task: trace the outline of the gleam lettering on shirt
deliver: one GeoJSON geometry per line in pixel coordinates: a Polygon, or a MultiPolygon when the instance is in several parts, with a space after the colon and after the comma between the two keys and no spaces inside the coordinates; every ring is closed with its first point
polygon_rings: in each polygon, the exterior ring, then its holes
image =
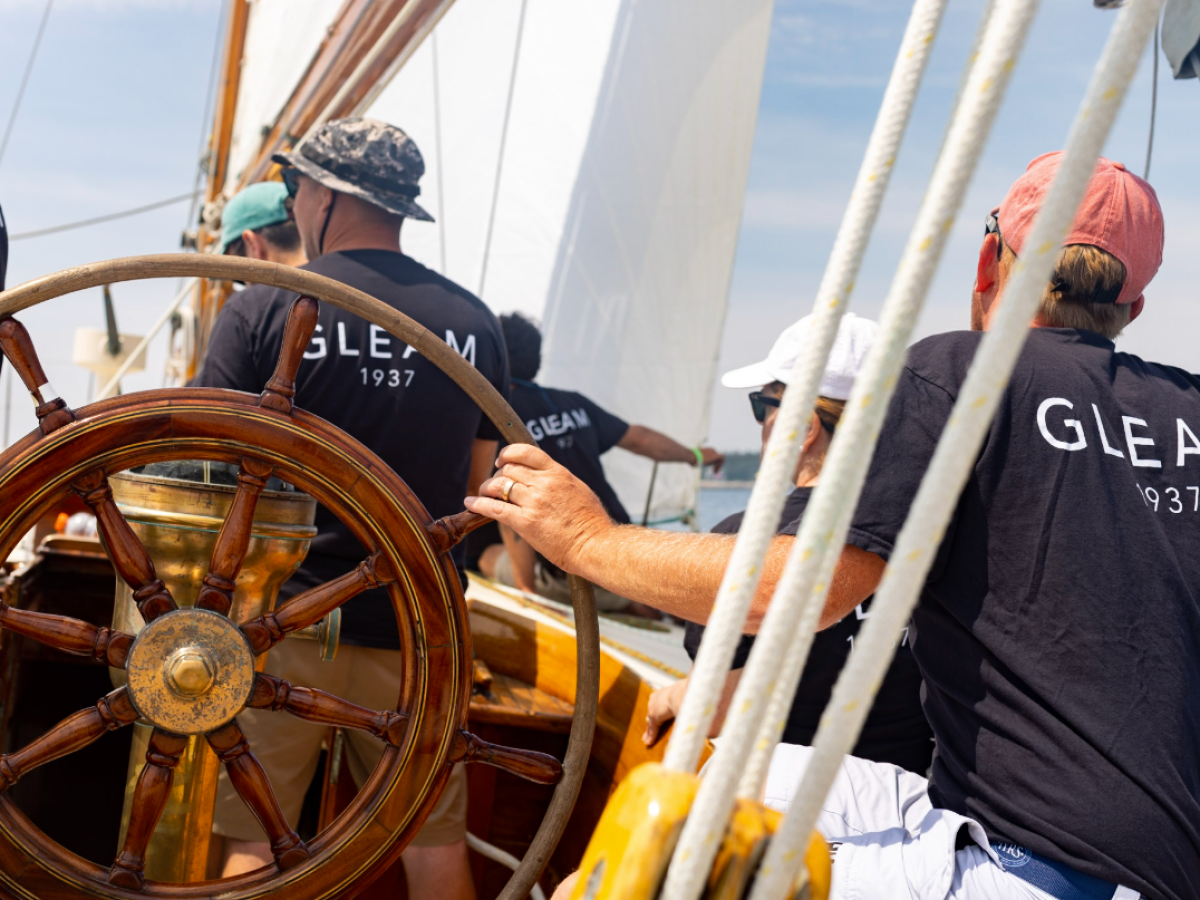
{"type": "MultiPolygon", "coordinates": [[[[385,330],[372,323],[369,332],[367,347],[367,357],[377,359],[393,359],[392,338],[385,330]]],[[[474,367],[476,360],[476,334],[468,333],[460,346],[458,337],[452,329],[445,329],[445,343],[474,367]]],[[[330,354],[328,342],[323,334],[323,325],[317,325],[308,349],[302,357],[308,360],[316,360],[324,358],[330,354]]],[[[337,322],[337,357],[361,357],[363,348],[356,347],[349,341],[345,322],[337,322]]],[[[404,344],[404,350],[400,358],[406,361],[417,352],[414,347],[404,344]]]]}
{"type": "Polygon", "coordinates": [[[552,414],[529,420],[525,423],[534,439],[539,441],[548,436],[555,436],[563,434],[568,431],[591,427],[591,422],[585,409],[577,408],[561,414],[552,414]]]}
{"type": "MultiPolygon", "coordinates": [[[[1128,459],[1133,467],[1162,469],[1164,460],[1154,455],[1157,442],[1146,433],[1152,428],[1146,420],[1135,416],[1122,415],[1120,432],[1107,423],[1096,404],[1090,404],[1094,419],[1098,443],[1104,454],[1128,459]],[[1125,451],[1120,448],[1121,436],[1124,440],[1125,451]]],[[[1049,397],[1038,406],[1036,416],[1038,429],[1046,442],[1058,449],[1075,452],[1089,447],[1087,432],[1081,419],[1071,417],[1059,418],[1053,414],[1057,407],[1069,412],[1075,410],[1075,405],[1064,397],[1049,397]]],[[[1175,465],[1180,468],[1186,464],[1188,454],[1200,456],[1200,439],[1183,418],[1175,418],[1175,465]]]]}

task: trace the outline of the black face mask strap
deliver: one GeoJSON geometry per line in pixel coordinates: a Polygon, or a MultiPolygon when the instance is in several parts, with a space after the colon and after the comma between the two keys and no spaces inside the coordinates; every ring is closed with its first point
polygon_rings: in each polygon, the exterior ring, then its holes
{"type": "Polygon", "coordinates": [[[320,234],[318,248],[318,256],[323,255],[325,239],[338,193],[334,191],[331,194],[331,201],[328,208],[320,234]]]}

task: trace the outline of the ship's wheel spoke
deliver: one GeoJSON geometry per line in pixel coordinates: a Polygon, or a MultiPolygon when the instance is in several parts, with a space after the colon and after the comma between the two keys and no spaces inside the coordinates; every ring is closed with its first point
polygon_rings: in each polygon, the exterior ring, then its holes
{"type": "Polygon", "coordinates": [[[362,563],[352,572],[301,593],[274,610],[245,623],[241,627],[256,656],[262,654],[288,634],[316,623],[330,612],[361,592],[392,582],[395,577],[379,554],[374,554],[362,563]]]}
{"type": "Polygon", "coordinates": [[[286,822],[265,771],[251,750],[248,742],[235,720],[207,736],[208,742],[226,767],[231,783],[263,828],[268,837],[272,853],[280,870],[291,868],[309,858],[307,846],[286,822]]]}
{"type": "Polygon", "coordinates": [[[430,523],[426,528],[427,533],[438,552],[447,552],[459,543],[470,533],[495,520],[483,515],[464,510],[456,514],[445,516],[430,523]]]}
{"type": "Polygon", "coordinates": [[[319,302],[311,297],[299,297],[291,306],[286,324],[280,353],[275,371],[260,397],[259,406],[289,415],[292,410],[297,372],[305,351],[315,330],[319,314],[319,302]]]}
{"type": "Polygon", "coordinates": [[[30,611],[16,608],[0,603],[0,627],[68,653],[89,656],[114,668],[124,668],[133,639],[131,635],[105,627],[100,627],[73,618],[30,611]]]}
{"type": "Polygon", "coordinates": [[[232,604],[236,579],[243,565],[251,537],[253,520],[258,499],[265,487],[272,470],[271,464],[245,455],[241,461],[237,490],[228,514],[218,535],[211,558],[208,574],[204,578],[196,606],[227,616],[232,604]]]}
{"type": "Polygon", "coordinates": [[[115,569],[121,577],[133,590],[133,597],[145,621],[149,622],[161,615],[175,610],[177,606],[169,590],[157,576],[153,563],[141,542],[134,533],[115,503],[104,470],[96,468],[75,480],[74,488],[96,515],[98,528],[115,569]]]}
{"type": "Polygon", "coordinates": [[[139,717],[128,697],[126,689],[122,687],[101,698],[94,706],[75,713],[60,722],[44,734],[19,750],[0,756],[0,791],[7,791],[24,775],[33,769],[88,746],[109,730],[116,730],[135,721],[139,717]]]}
{"type": "Polygon", "coordinates": [[[254,691],[246,705],[253,708],[285,711],[299,718],[322,724],[362,730],[393,746],[399,746],[407,729],[408,718],[406,714],[388,710],[377,711],[360,706],[318,689],[294,685],[269,675],[257,673],[254,691]]]}
{"type": "Polygon", "coordinates": [[[0,348],[21,378],[35,403],[35,413],[39,421],[39,427],[43,434],[49,434],[74,420],[74,414],[49,384],[28,332],[22,324],[9,316],[0,319],[0,348]]]}
{"type": "Polygon", "coordinates": [[[151,737],[146,755],[146,764],[139,776],[131,803],[129,823],[123,845],[110,870],[108,881],[112,884],[132,890],[140,890],[144,883],[145,854],[149,841],[166,805],[173,781],[175,769],[188,742],[188,737],[174,735],[155,728],[151,737]]]}
{"type": "Polygon", "coordinates": [[[461,730],[456,735],[448,761],[468,764],[481,763],[501,769],[531,782],[548,785],[555,784],[561,779],[563,772],[562,765],[555,757],[536,751],[493,744],[479,738],[468,732],[461,730]]]}

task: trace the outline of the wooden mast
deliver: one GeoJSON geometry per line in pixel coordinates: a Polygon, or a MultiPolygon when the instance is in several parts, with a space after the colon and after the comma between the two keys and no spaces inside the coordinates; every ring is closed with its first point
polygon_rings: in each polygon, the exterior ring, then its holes
{"type": "MultiPolygon", "coordinates": [[[[242,62],[250,8],[250,0],[230,0],[221,74],[208,150],[205,206],[218,198],[222,191],[226,178],[234,123],[241,80],[242,62]]],[[[229,284],[200,279],[194,301],[199,326],[197,330],[195,351],[187,371],[188,380],[194,376],[205,351],[208,337],[220,307],[230,290],[229,284]]],[[[197,252],[207,252],[218,237],[203,220],[198,231],[197,252]]]]}
{"type": "Polygon", "coordinates": [[[381,78],[393,71],[395,62],[411,53],[449,7],[453,0],[347,0],[316,55],[260,147],[253,162],[246,167],[239,180],[239,188],[261,180],[269,174],[271,155],[293,145],[320,121],[356,114],[381,78]],[[360,71],[361,63],[369,59],[369,63],[360,71]]]}
{"type": "MultiPolygon", "coordinates": [[[[312,60],[250,162],[237,179],[238,189],[271,176],[271,155],[294,145],[314,126],[327,119],[353,115],[368,101],[379,82],[388,78],[429,33],[454,0],[345,0],[312,60]]],[[[231,0],[221,79],[210,142],[205,203],[218,201],[226,186],[250,5],[249,0],[231,0]]],[[[187,375],[192,378],[205,352],[207,340],[217,315],[231,288],[228,284],[201,281],[195,304],[199,322],[194,358],[187,375]]],[[[205,253],[217,239],[217,234],[202,222],[196,249],[205,253]]]]}

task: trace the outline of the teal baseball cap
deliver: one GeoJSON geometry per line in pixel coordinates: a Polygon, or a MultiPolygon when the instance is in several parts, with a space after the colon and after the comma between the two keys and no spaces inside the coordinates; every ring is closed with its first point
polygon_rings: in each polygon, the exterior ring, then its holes
{"type": "Polygon", "coordinates": [[[286,204],[288,193],[284,183],[271,181],[253,184],[242,190],[227,202],[222,212],[221,245],[220,252],[225,253],[230,244],[240,237],[245,230],[255,231],[264,227],[287,221],[290,217],[286,204]]]}

